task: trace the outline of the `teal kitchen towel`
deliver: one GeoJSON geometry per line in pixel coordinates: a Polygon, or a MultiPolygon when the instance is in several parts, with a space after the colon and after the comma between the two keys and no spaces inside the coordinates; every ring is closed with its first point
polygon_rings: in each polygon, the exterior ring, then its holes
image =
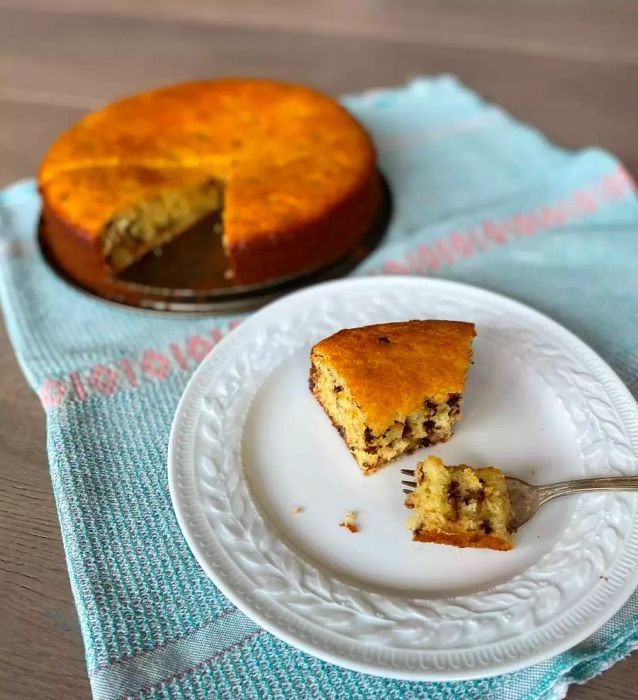
{"type": "MultiPolygon", "coordinates": [[[[0,192],[0,294],[5,318],[21,367],[46,410],[50,468],[72,588],[79,616],[93,695],[100,700],[124,697],[179,698],[468,698],[511,699],[563,697],[569,684],[588,680],[638,646],[638,597],[636,593],[608,623],[584,642],[554,658],[521,671],[489,679],[451,683],[402,682],[345,670],[306,655],[267,633],[237,610],[201,571],[181,535],[169,499],[166,464],[169,428],[179,398],[196,365],[242,318],[233,316],[199,319],[157,318],[114,308],[76,292],[59,281],[44,265],[34,239],[40,204],[34,183],[26,180],[0,192]]],[[[448,77],[416,80],[403,87],[349,96],[342,101],[370,130],[394,197],[394,216],[383,244],[354,274],[417,274],[439,276],[479,285],[526,302],[563,323],[604,356],[634,393],[638,385],[638,203],[633,182],[617,159],[595,148],[569,153],[448,77]]]]}

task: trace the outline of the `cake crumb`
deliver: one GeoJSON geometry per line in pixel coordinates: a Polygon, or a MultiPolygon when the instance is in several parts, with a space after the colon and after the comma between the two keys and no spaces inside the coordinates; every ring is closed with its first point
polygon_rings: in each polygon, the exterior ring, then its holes
{"type": "Polygon", "coordinates": [[[295,506],[294,508],[293,506],[292,513],[294,514],[298,514],[303,512],[303,508],[299,506],[295,506]]]}
{"type": "Polygon", "coordinates": [[[338,525],[347,529],[352,533],[359,533],[359,527],[355,524],[356,514],[350,510],[346,515],[343,521],[338,525]]]}
{"type": "Polygon", "coordinates": [[[605,581],[609,581],[609,578],[607,576],[601,575],[599,578],[605,581]]]}

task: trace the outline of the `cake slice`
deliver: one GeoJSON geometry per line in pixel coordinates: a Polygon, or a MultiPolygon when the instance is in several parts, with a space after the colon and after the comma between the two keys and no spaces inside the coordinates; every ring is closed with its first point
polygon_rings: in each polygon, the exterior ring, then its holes
{"type": "Polygon", "coordinates": [[[459,419],[466,375],[471,356],[471,345],[476,331],[472,323],[430,320],[390,323],[342,330],[316,344],[311,350],[310,388],[340,434],[365,475],[369,475],[399,455],[450,439],[454,422],[459,419]]]}
{"type": "Polygon", "coordinates": [[[510,550],[513,546],[511,522],[512,512],[505,477],[501,471],[493,467],[474,469],[466,465],[446,466],[440,458],[431,456],[419,463],[415,471],[416,491],[407,495],[405,505],[415,510],[406,525],[412,532],[412,540],[452,545],[460,547],[488,548],[498,550],[510,550]]]}

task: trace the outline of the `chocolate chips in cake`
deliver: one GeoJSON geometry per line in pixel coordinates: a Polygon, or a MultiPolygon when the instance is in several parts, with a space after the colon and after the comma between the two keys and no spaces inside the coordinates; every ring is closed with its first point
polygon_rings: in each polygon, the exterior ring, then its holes
{"type": "Polygon", "coordinates": [[[464,547],[487,548],[507,551],[513,547],[511,523],[512,513],[505,477],[501,471],[493,467],[474,469],[466,465],[446,466],[440,458],[430,455],[426,460],[419,463],[415,471],[416,488],[414,492],[407,495],[405,505],[414,511],[407,524],[415,541],[438,543],[464,547]]]}
{"type": "Polygon", "coordinates": [[[370,474],[399,455],[449,439],[455,422],[461,417],[462,396],[475,332],[474,324],[454,321],[418,320],[342,330],[316,344],[311,351],[310,388],[342,437],[364,474],[370,474]]]}

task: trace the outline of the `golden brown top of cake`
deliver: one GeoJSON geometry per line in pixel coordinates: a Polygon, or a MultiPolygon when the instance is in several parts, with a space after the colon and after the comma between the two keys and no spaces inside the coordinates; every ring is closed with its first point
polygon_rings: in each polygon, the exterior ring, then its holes
{"type": "Polygon", "coordinates": [[[462,393],[471,356],[471,345],[475,332],[474,324],[465,322],[430,320],[414,320],[406,322],[390,323],[342,330],[316,344],[310,355],[322,357],[325,363],[330,364],[346,384],[353,398],[365,412],[366,423],[376,436],[399,416],[403,417],[421,409],[425,397],[430,398],[437,403],[444,401],[448,395],[462,393]]]}
{"type": "Polygon", "coordinates": [[[149,168],[131,165],[115,168],[93,167],[62,171],[50,180],[47,186],[49,200],[62,205],[70,199],[74,217],[92,230],[98,231],[105,222],[104,217],[106,211],[120,211],[130,204],[145,198],[150,199],[168,189],[186,188],[206,180],[207,174],[201,170],[178,168],[149,168]],[[92,193],[82,198],[76,196],[78,192],[92,193]]]}
{"type": "Polygon", "coordinates": [[[366,132],[346,110],[332,99],[305,87],[266,80],[229,79],[188,83],[143,93],[114,103],[82,119],[55,142],[41,164],[38,184],[49,211],[86,238],[95,239],[117,210],[162,187],[180,186],[182,182],[211,176],[225,184],[224,236],[228,246],[261,236],[267,237],[280,230],[309,225],[328,209],[337,206],[369,178],[376,165],[373,146],[366,132]]]}

